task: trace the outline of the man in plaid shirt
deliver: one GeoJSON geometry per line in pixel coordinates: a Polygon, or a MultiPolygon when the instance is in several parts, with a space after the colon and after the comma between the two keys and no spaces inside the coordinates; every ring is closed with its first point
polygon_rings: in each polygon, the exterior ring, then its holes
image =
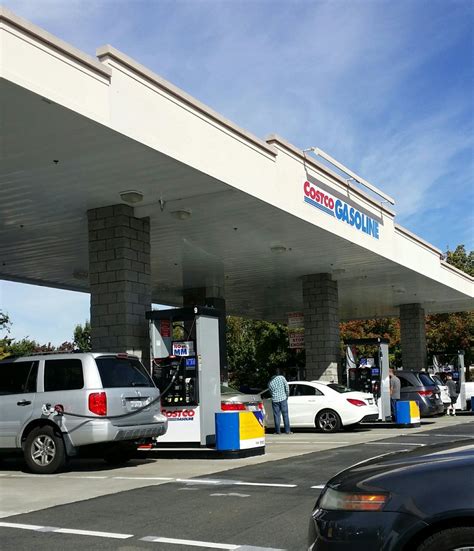
{"type": "Polygon", "coordinates": [[[280,369],[278,369],[275,375],[269,381],[268,387],[271,394],[273,414],[274,418],[275,434],[280,434],[280,428],[281,416],[283,416],[284,429],[286,434],[291,434],[288,410],[288,406],[289,386],[280,369]]]}

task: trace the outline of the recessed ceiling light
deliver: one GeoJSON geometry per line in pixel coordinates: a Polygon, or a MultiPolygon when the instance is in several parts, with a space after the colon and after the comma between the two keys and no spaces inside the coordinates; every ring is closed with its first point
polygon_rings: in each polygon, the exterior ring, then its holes
{"type": "Polygon", "coordinates": [[[135,190],[127,190],[119,193],[120,196],[122,200],[123,201],[130,204],[136,204],[142,201],[144,196],[142,192],[135,190]]]}
{"type": "Polygon", "coordinates": [[[176,211],[171,212],[171,213],[172,216],[180,220],[185,220],[190,218],[192,214],[190,210],[178,210],[176,211]]]}

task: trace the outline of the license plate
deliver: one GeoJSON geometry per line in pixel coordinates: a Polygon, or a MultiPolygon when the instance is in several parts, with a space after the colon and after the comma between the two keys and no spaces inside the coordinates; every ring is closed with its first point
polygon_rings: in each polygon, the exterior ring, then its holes
{"type": "Polygon", "coordinates": [[[258,409],[258,407],[254,405],[249,405],[248,408],[249,411],[257,411],[258,409]]]}
{"type": "Polygon", "coordinates": [[[142,407],[143,406],[143,402],[140,400],[131,400],[129,403],[131,409],[138,409],[142,407]]]}

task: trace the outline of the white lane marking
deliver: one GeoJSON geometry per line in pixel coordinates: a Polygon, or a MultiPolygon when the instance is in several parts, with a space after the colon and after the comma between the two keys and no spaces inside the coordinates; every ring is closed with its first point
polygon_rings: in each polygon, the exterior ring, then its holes
{"type": "Polygon", "coordinates": [[[148,480],[167,481],[171,481],[175,479],[168,477],[142,477],[138,476],[134,477],[130,476],[131,477],[121,476],[116,476],[111,478],[118,480],[148,480]]]}
{"type": "Polygon", "coordinates": [[[324,485],[314,485],[316,486],[311,486],[312,489],[322,489],[326,486],[324,485]]]}
{"type": "Polygon", "coordinates": [[[30,525],[18,523],[0,522],[0,527],[8,528],[12,528],[28,530],[36,531],[41,530],[42,526],[32,525],[30,525]]]}
{"type": "Polygon", "coordinates": [[[108,479],[113,477],[106,476],[102,476],[82,475],[60,475],[59,478],[72,479],[108,479]]]}
{"type": "Polygon", "coordinates": [[[452,439],[457,437],[468,438],[474,438],[474,433],[470,434],[436,434],[431,436],[440,437],[449,437],[452,439]]]}
{"type": "MultiPolygon", "coordinates": [[[[240,481],[221,479],[186,479],[162,477],[139,477],[101,476],[84,476],[60,475],[59,478],[70,479],[105,479],[138,481],[142,480],[153,481],[175,482],[190,485],[231,485],[254,486],[288,488],[293,488],[298,486],[295,484],[263,483],[240,481]]],[[[7,474],[4,476],[12,478],[23,477],[26,475],[11,475],[7,474]]],[[[46,475],[33,475],[43,479],[46,475]]]]}
{"type": "Polygon", "coordinates": [[[178,478],[177,477],[176,482],[190,484],[221,484],[222,482],[221,480],[209,479],[182,479],[178,478]]]}
{"type": "Polygon", "coordinates": [[[354,442],[344,441],[329,441],[331,440],[325,441],[302,441],[288,440],[284,441],[280,440],[274,440],[276,441],[268,442],[268,444],[280,444],[280,443],[296,445],[297,444],[324,444],[328,445],[337,444],[350,444],[354,442]]]}
{"type": "Polygon", "coordinates": [[[127,539],[133,537],[133,535],[129,534],[111,533],[107,532],[95,531],[50,527],[34,525],[30,525],[18,523],[0,522],[0,527],[22,529],[27,530],[49,532],[92,536],[117,539],[127,539]]]}
{"type": "Polygon", "coordinates": [[[367,445],[384,445],[405,446],[425,446],[425,444],[417,443],[396,442],[368,442],[364,444],[367,445]]]}
{"type": "Polygon", "coordinates": [[[159,543],[166,543],[180,545],[186,545],[200,547],[219,549],[231,550],[231,551],[239,549],[240,545],[227,544],[223,544],[193,540],[177,539],[173,538],[157,537],[149,536],[151,537],[147,537],[141,538],[141,541],[145,541],[159,543]]]}
{"type": "Polygon", "coordinates": [[[51,531],[55,533],[82,535],[99,537],[117,539],[127,539],[133,537],[133,535],[129,534],[111,533],[107,532],[95,531],[61,528],[57,528],[51,531]]]}
{"type": "Polygon", "coordinates": [[[210,494],[211,497],[221,497],[221,496],[225,497],[229,496],[230,497],[239,497],[243,498],[250,497],[250,494],[245,494],[235,493],[229,492],[231,493],[218,493],[210,494]]]}
{"type": "Polygon", "coordinates": [[[235,485],[254,486],[272,487],[293,488],[298,486],[294,484],[283,484],[263,483],[259,483],[249,482],[237,481],[232,483],[235,485]]]}

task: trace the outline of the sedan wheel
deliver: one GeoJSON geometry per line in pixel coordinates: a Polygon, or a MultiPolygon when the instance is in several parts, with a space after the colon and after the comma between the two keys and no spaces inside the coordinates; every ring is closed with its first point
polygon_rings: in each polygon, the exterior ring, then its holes
{"type": "Polygon", "coordinates": [[[337,432],[341,427],[341,421],[339,415],[335,411],[331,410],[324,410],[319,412],[316,418],[316,428],[324,432],[328,433],[337,432]]]}

